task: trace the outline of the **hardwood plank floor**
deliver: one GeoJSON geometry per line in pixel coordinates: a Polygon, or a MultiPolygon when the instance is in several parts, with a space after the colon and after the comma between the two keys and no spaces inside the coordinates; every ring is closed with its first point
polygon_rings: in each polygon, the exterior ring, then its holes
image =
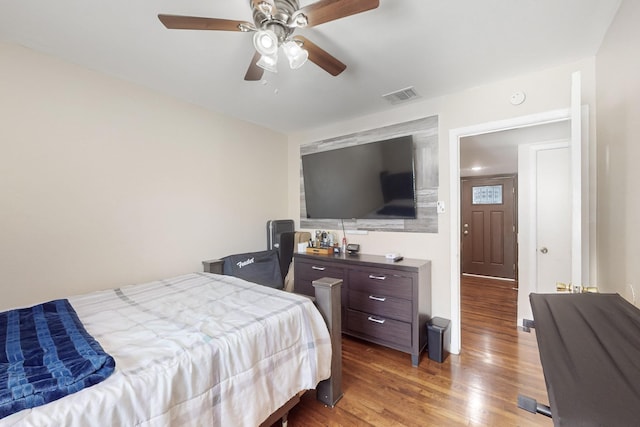
{"type": "Polygon", "coordinates": [[[300,403],[289,414],[289,427],[304,426],[552,426],[552,421],[544,416],[531,414],[517,407],[517,394],[522,393],[543,403],[548,402],[534,331],[527,333],[516,328],[516,290],[504,284],[464,277],[461,286],[462,351],[460,355],[449,355],[443,364],[432,361],[424,354],[417,368],[411,366],[410,355],[349,337],[343,336],[343,397],[334,408],[327,407],[315,400],[315,391],[306,392],[300,403]]]}

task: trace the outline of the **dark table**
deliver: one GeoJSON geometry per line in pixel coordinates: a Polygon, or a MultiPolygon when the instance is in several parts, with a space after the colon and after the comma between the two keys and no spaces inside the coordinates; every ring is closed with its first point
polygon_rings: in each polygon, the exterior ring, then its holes
{"type": "Polygon", "coordinates": [[[617,294],[584,293],[580,294],[530,294],[530,300],[533,312],[540,357],[544,373],[554,426],[640,426],[640,310],[617,294]]]}

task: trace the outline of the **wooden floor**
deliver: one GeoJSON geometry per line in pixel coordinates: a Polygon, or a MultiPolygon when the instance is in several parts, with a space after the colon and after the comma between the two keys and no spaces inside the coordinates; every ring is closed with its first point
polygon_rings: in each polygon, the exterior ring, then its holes
{"type": "Polygon", "coordinates": [[[517,407],[517,395],[522,393],[543,403],[548,403],[534,332],[526,333],[516,328],[516,304],[517,290],[513,290],[513,282],[497,282],[464,277],[461,284],[462,351],[460,355],[450,355],[443,364],[432,361],[424,354],[417,368],[411,366],[410,355],[352,338],[343,337],[343,397],[334,408],[327,407],[315,400],[315,393],[311,391],[304,395],[302,401],[289,415],[289,426],[548,426],[552,426],[552,421],[544,416],[531,414],[517,407]]]}

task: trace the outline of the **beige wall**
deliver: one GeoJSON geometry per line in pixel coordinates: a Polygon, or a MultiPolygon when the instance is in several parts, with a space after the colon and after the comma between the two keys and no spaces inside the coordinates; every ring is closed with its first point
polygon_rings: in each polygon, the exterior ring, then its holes
{"type": "Polygon", "coordinates": [[[450,183],[449,130],[570,107],[571,73],[577,70],[582,73],[582,99],[584,104],[591,104],[592,111],[595,97],[595,58],[588,58],[583,60],[558,67],[512,78],[435,99],[414,102],[392,109],[385,113],[361,117],[302,133],[289,136],[289,154],[289,217],[299,219],[299,145],[311,142],[433,115],[439,115],[439,140],[440,178],[439,199],[445,201],[447,212],[439,215],[439,234],[371,232],[366,235],[347,236],[352,242],[360,243],[362,252],[381,255],[391,251],[399,251],[406,257],[432,259],[432,315],[451,318],[450,249],[449,189],[450,183]],[[528,99],[520,106],[510,105],[509,98],[516,91],[524,91],[528,99]]]}
{"type": "Polygon", "coordinates": [[[265,220],[285,217],[287,197],[285,189],[287,185],[286,171],[282,166],[287,154],[286,136],[247,123],[228,118],[124,82],[49,57],[15,45],[0,43],[0,309],[98,289],[151,280],[201,270],[201,260],[241,251],[265,249],[266,243],[265,220]]]}
{"type": "Polygon", "coordinates": [[[640,223],[638,219],[640,212],[640,168],[638,164],[640,157],[640,58],[637,51],[640,40],[640,2],[633,0],[624,0],[597,55],[597,97],[598,181],[598,284],[603,291],[619,293],[634,303],[640,303],[640,223]]]}
{"type": "MultiPolygon", "coordinates": [[[[595,58],[589,58],[552,69],[535,72],[434,99],[416,101],[379,114],[360,117],[290,136],[287,149],[285,136],[186,104],[157,93],[59,61],[14,45],[0,43],[0,148],[0,237],[0,309],[90,290],[153,279],[200,269],[200,259],[264,247],[264,221],[273,218],[299,218],[299,144],[306,143],[433,115],[439,115],[440,198],[449,206],[449,130],[569,107],[571,72],[582,71],[583,102],[592,106],[595,98],[595,58]],[[527,93],[526,103],[516,107],[509,103],[509,96],[517,90],[527,93]],[[284,171],[279,161],[288,156],[288,170],[284,171]],[[288,193],[273,193],[273,188],[286,188],[288,193]]],[[[451,317],[449,238],[449,212],[439,215],[439,234],[373,232],[348,238],[362,245],[362,252],[378,254],[397,250],[407,257],[433,260],[433,315],[451,317]]]]}

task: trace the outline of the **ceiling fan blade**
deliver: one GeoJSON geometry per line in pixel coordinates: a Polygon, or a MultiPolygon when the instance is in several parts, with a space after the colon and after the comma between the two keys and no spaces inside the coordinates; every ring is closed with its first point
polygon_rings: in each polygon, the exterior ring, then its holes
{"type": "Polygon", "coordinates": [[[241,21],[222,19],[173,15],[158,14],[158,17],[167,29],[181,29],[204,30],[237,31],[248,31],[241,28],[251,28],[255,26],[252,23],[241,21]]]}
{"type": "Polygon", "coordinates": [[[346,65],[312,42],[302,36],[298,35],[293,38],[303,44],[302,47],[307,50],[308,54],[309,54],[308,59],[332,75],[337,76],[346,69],[346,65]]]}
{"type": "Polygon", "coordinates": [[[263,77],[264,69],[260,68],[257,64],[261,56],[261,53],[256,52],[253,57],[245,76],[243,80],[250,81],[259,81],[263,77]]]}
{"type": "Polygon", "coordinates": [[[379,5],[379,0],[321,0],[308,6],[302,8],[295,14],[303,13],[307,18],[307,27],[316,26],[327,22],[345,17],[377,8],[379,5]]]}

